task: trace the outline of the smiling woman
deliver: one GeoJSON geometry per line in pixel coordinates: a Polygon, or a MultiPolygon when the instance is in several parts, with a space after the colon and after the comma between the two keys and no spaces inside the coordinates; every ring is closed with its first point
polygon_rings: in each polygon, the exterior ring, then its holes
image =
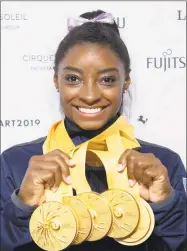
{"type": "MultiPolygon", "coordinates": [[[[130,83],[130,58],[126,47],[119,35],[119,31],[116,22],[103,23],[96,19],[96,22],[87,22],[72,29],[72,19],[69,23],[70,31],[60,44],[56,53],[55,62],[55,74],[54,79],[56,87],[60,92],[62,106],[66,115],[79,126],[83,129],[87,130],[98,129],[105,125],[108,120],[116,116],[122,106],[123,94],[128,88],[130,83]],[[98,110],[92,110],[96,108],[98,110]]],[[[80,16],[89,20],[103,15],[102,11],[98,11],[96,12],[84,14],[80,16]]]]}
{"type": "Polygon", "coordinates": [[[58,70],[55,74],[54,79],[56,87],[60,91],[61,102],[64,112],[69,119],[77,124],[81,128],[85,130],[94,130],[102,127],[112,118],[114,118],[119,111],[122,103],[123,93],[128,87],[129,83],[129,73],[125,72],[124,64],[108,45],[104,47],[102,45],[89,42],[84,44],[74,45],[66,54],[65,58],[58,64],[58,70]]]}
{"type": "Polygon", "coordinates": [[[59,45],[55,56],[54,77],[54,84],[60,96],[61,106],[66,118],[57,122],[51,126],[47,137],[7,149],[1,156],[1,223],[4,229],[1,233],[1,243],[3,251],[44,250],[61,250],[71,245],[68,250],[77,251],[96,251],[183,251],[186,237],[186,194],[183,180],[186,176],[185,168],[178,154],[168,149],[139,140],[135,139],[133,129],[122,114],[124,93],[130,88],[130,60],[128,51],[120,36],[118,28],[111,14],[99,10],[82,14],[80,17],[68,19],[69,32],[59,45]],[[84,149],[99,150],[97,159],[84,149]],[[111,188],[123,186],[124,191],[111,192],[111,188]],[[62,195],[73,195],[72,186],[76,196],[67,197],[62,195]],[[126,191],[136,191],[134,198],[131,194],[126,191]],[[71,203],[71,207],[66,207],[64,203],[71,203]],[[99,155],[102,161],[98,162],[99,155]],[[77,224],[76,217],[80,220],[77,224]],[[105,170],[106,166],[111,167],[105,170]]]}

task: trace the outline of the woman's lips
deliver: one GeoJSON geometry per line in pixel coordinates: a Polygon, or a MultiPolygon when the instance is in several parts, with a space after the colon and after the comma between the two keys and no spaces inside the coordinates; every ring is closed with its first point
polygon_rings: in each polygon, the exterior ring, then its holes
{"type": "Polygon", "coordinates": [[[77,108],[80,112],[88,114],[92,114],[101,112],[103,108],[99,107],[100,108],[91,108],[77,107],[77,108]]]}
{"type": "Polygon", "coordinates": [[[81,116],[86,117],[92,117],[96,116],[101,115],[106,108],[106,106],[104,107],[91,108],[79,107],[74,107],[78,112],[81,116]]]}

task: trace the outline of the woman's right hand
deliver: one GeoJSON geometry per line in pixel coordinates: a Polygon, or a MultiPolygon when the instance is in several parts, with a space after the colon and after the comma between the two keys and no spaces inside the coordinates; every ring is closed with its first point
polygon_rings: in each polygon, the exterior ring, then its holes
{"type": "Polygon", "coordinates": [[[18,195],[19,199],[24,203],[31,206],[38,206],[44,198],[44,189],[50,189],[55,192],[58,188],[61,182],[63,181],[68,184],[71,184],[69,173],[69,168],[75,166],[75,164],[68,155],[59,150],[55,150],[44,155],[31,157],[28,168],[23,179],[18,195]]]}

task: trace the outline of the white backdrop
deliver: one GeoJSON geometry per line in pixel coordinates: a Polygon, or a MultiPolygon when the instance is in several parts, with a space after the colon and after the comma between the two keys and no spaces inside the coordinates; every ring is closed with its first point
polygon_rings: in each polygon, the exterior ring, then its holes
{"type": "Polygon", "coordinates": [[[141,139],[168,147],[180,154],[186,164],[186,20],[186,13],[185,2],[138,2],[134,1],[88,2],[50,2],[1,2],[1,8],[1,100],[1,152],[13,145],[32,140],[47,134],[49,128],[53,122],[60,119],[58,95],[53,84],[53,67],[54,54],[59,43],[67,33],[66,20],[68,16],[77,16],[85,12],[100,9],[112,13],[119,25],[121,35],[128,48],[132,62],[132,71],[131,76],[134,95],[131,121],[135,128],[136,136],[141,139]],[[138,120],[142,114],[143,122],[138,120]]]}

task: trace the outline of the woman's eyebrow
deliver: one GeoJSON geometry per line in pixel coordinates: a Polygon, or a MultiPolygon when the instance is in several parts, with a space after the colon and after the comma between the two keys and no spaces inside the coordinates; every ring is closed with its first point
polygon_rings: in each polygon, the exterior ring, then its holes
{"type": "MultiPolygon", "coordinates": [[[[119,70],[116,68],[105,68],[107,69],[102,69],[97,72],[100,74],[108,72],[115,71],[118,73],[119,73],[119,70]]],[[[67,66],[62,69],[64,70],[70,70],[75,71],[79,73],[83,73],[83,70],[72,66],[67,66]]]]}
{"type": "Polygon", "coordinates": [[[75,71],[79,73],[83,73],[83,70],[72,66],[67,66],[62,69],[64,70],[70,70],[75,71]]]}
{"type": "Polygon", "coordinates": [[[108,68],[104,69],[98,71],[99,74],[108,72],[115,71],[118,73],[119,73],[119,70],[116,68],[108,68]]]}

